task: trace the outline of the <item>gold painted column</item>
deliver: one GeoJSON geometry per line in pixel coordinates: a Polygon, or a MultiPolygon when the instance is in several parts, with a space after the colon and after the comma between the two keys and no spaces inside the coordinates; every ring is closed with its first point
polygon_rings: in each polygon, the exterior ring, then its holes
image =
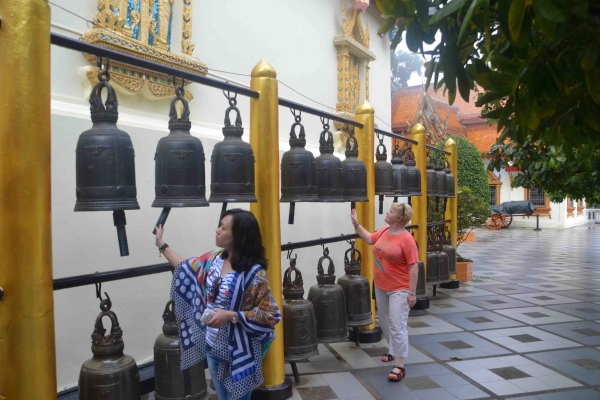
{"type": "Polygon", "coordinates": [[[0,400],[48,400],[57,398],[53,296],[51,227],[50,44],[50,7],[45,0],[0,0],[0,87],[2,91],[0,98],[0,284],[5,293],[0,303],[0,400]]]}
{"type": "MultiPolygon", "coordinates": [[[[284,363],[283,316],[282,289],[279,184],[280,180],[279,151],[278,101],[278,83],[276,77],[276,71],[265,60],[261,60],[252,70],[250,88],[260,93],[259,99],[250,99],[250,141],[255,157],[255,178],[257,203],[251,203],[250,208],[258,220],[264,245],[266,249],[266,257],[269,261],[269,266],[267,270],[272,294],[282,314],[282,320],[276,325],[275,332],[277,336],[263,360],[264,389],[268,393],[271,387],[276,392],[285,382],[284,363]]],[[[267,393],[260,398],[272,398],[267,393]]],[[[289,390],[291,396],[291,380],[289,390]]]]}
{"type": "Polygon", "coordinates": [[[415,123],[411,130],[411,138],[419,143],[412,145],[412,150],[415,156],[416,166],[421,172],[421,186],[422,196],[412,196],[412,207],[414,211],[411,223],[413,225],[418,225],[418,228],[413,230],[415,239],[418,244],[419,259],[424,262],[425,270],[425,279],[427,279],[427,187],[426,164],[426,130],[421,124],[415,123]]]}
{"type": "MultiPolygon", "coordinates": [[[[449,227],[451,240],[451,244],[456,250],[457,242],[457,209],[458,187],[457,183],[458,181],[458,159],[456,143],[453,139],[450,138],[446,141],[444,149],[451,154],[447,156],[450,166],[451,172],[454,177],[454,192],[457,197],[451,198],[447,198],[447,202],[445,214],[445,220],[451,220],[449,227]]],[[[456,274],[453,274],[449,276],[451,280],[457,280],[456,274]]]]}
{"type": "MultiPolygon", "coordinates": [[[[356,110],[356,121],[364,124],[363,128],[355,128],[355,135],[358,141],[359,147],[359,154],[358,158],[365,163],[367,174],[367,195],[370,202],[357,202],[356,207],[358,220],[365,229],[370,232],[375,232],[375,191],[374,168],[374,109],[366,99],[356,110]]],[[[369,280],[369,285],[372,287],[374,276],[374,265],[375,261],[371,246],[366,244],[362,239],[357,239],[356,244],[356,248],[362,253],[362,267],[361,274],[369,280]]],[[[371,310],[373,318],[373,323],[367,326],[361,328],[361,330],[372,330],[376,328],[375,319],[376,314],[375,307],[375,302],[371,299],[371,310]]]]}

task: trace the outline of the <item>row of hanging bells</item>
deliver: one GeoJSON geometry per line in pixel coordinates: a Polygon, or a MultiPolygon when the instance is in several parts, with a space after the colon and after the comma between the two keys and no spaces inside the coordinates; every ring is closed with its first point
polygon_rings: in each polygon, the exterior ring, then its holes
{"type": "Polygon", "coordinates": [[[443,164],[433,164],[430,158],[426,164],[427,188],[427,196],[435,196],[439,198],[452,198],[456,197],[455,188],[455,178],[450,169],[450,164],[448,160],[444,160],[443,164]]]}

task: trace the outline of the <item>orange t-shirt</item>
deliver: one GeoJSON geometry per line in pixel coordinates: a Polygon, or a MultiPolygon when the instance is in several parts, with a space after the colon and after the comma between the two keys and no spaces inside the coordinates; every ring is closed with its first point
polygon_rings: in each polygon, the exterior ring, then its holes
{"type": "Polygon", "coordinates": [[[387,232],[388,227],[383,227],[371,235],[371,239],[373,243],[373,251],[375,259],[374,274],[374,282],[376,287],[382,290],[390,291],[405,290],[410,290],[410,265],[418,262],[419,258],[416,243],[409,231],[398,235],[392,235],[387,232]]]}

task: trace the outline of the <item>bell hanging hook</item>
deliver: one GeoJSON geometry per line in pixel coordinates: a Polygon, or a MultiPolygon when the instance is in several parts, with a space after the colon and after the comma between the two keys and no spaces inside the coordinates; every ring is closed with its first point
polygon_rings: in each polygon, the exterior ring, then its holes
{"type": "Polygon", "coordinates": [[[301,121],[301,110],[296,111],[298,110],[291,108],[290,107],[290,111],[294,117],[296,123],[300,123],[301,121]]]}
{"type": "Polygon", "coordinates": [[[237,92],[234,92],[233,96],[232,96],[230,91],[228,90],[223,90],[223,93],[224,95],[228,100],[231,107],[236,107],[237,103],[237,92]]]}
{"type": "Polygon", "coordinates": [[[323,126],[324,130],[329,130],[330,127],[329,122],[329,118],[321,117],[320,118],[321,122],[323,126]]]}
{"type": "Polygon", "coordinates": [[[101,290],[102,292],[102,284],[100,281],[99,283],[95,283],[96,293],[97,298],[100,299],[100,309],[105,312],[110,310],[111,309],[112,303],[109,296],[105,291],[104,294],[107,298],[103,300],[101,290]]]}
{"type": "Polygon", "coordinates": [[[98,76],[98,80],[101,82],[107,82],[110,80],[109,67],[109,63],[110,61],[108,57],[106,57],[106,62],[104,66],[104,68],[102,62],[103,57],[101,56],[97,56],[96,61],[97,65],[99,69],[98,76]]]}

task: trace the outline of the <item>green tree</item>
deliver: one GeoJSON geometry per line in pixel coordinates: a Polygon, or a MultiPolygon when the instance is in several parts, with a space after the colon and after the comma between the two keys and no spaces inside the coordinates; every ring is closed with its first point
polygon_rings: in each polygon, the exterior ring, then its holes
{"type": "Polygon", "coordinates": [[[600,1],[581,0],[377,0],[377,4],[386,20],[378,33],[385,33],[395,26],[400,27],[392,40],[391,48],[395,49],[405,31],[408,50],[432,56],[426,66],[427,87],[432,82],[436,90],[444,86],[451,105],[458,93],[467,102],[475,81],[484,88],[476,103],[484,109],[482,116],[497,121],[501,133],[497,146],[492,149],[490,168],[501,169],[509,162],[520,167],[523,172],[512,184],[538,188],[557,198],[568,196],[574,198],[599,199],[600,182],[595,178],[600,141],[600,1]],[[423,51],[424,43],[436,45],[432,51],[423,51]],[[441,40],[436,44],[435,36],[439,32],[441,40]]]}
{"type": "Polygon", "coordinates": [[[485,222],[489,215],[489,206],[487,201],[481,198],[471,191],[471,189],[467,187],[459,187],[457,197],[457,247],[466,240],[467,235],[474,229],[482,226],[485,222]]]}
{"type": "Polygon", "coordinates": [[[401,51],[391,51],[391,71],[392,91],[399,90],[397,89],[408,87],[408,82],[414,72],[419,76],[422,76],[423,59],[419,56],[412,53],[401,51]]]}

